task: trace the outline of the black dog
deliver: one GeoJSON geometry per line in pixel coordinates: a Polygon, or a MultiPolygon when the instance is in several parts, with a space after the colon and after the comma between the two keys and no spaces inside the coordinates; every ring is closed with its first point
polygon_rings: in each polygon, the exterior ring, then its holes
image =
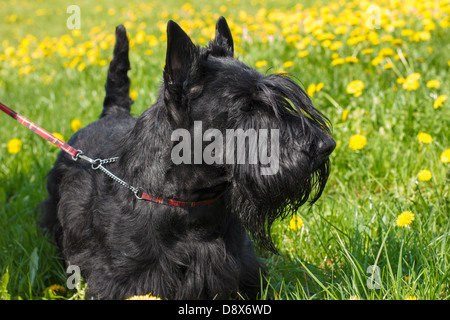
{"type": "MultiPolygon", "coordinates": [[[[79,266],[82,276],[87,281],[89,297],[103,299],[123,299],[135,295],[150,294],[166,299],[205,299],[239,297],[256,298],[261,291],[263,272],[247,233],[262,247],[275,250],[270,235],[270,228],[275,219],[285,217],[299,208],[313,194],[311,202],[315,202],[321,195],[329,174],[329,156],[335,146],[328,119],[315,109],[305,92],[292,80],[283,74],[263,75],[234,58],[233,38],[225,19],[221,17],[217,22],[215,39],[205,48],[197,47],[176,23],[169,21],[167,28],[167,53],[162,84],[157,102],[136,119],[130,115],[129,79],[128,40],[124,26],[117,27],[113,61],[109,67],[103,111],[99,120],[76,133],[68,143],[90,157],[103,159],[119,157],[115,163],[103,164],[117,179],[92,169],[89,163],[81,160],[75,161],[62,152],[48,176],[49,197],[45,202],[45,227],[53,233],[67,263],[79,266]],[[191,134],[194,140],[200,136],[200,155],[209,155],[218,161],[198,161],[198,152],[191,153],[179,147],[197,143],[185,138],[173,137],[174,132],[191,134]],[[235,131],[246,134],[244,142],[232,144],[235,136],[221,140],[219,136],[235,131]],[[269,155],[277,161],[271,163],[260,159],[249,161],[253,155],[269,155]],[[203,134],[207,129],[214,137],[215,149],[203,134]],[[251,132],[261,134],[252,142],[251,132]],[[174,160],[174,156],[179,156],[186,161],[174,160]]],[[[92,166],[97,168],[102,163],[96,161],[92,166]]]]}

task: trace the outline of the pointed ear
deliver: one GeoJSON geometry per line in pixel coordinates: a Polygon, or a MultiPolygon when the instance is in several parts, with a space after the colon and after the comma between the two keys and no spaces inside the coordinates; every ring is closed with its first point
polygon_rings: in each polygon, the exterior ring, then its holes
{"type": "Polygon", "coordinates": [[[193,59],[193,55],[195,51],[195,47],[188,35],[174,22],[170,20],[167,26],[167,43],[166,64],[164,70],[164,78],[167,84],[178,84],[183,83],[186,78],[193,59]]]}
{"type": "Polygon", "coordinates": [[[234,55],[234,45],[232,35],[226,20],[222,15],[218,20],[216,24],[216,28],[215,39],[214,41],[216,45],[218,45],[222,47],[227,50],[227,55],[233,57],[234,55]]]}

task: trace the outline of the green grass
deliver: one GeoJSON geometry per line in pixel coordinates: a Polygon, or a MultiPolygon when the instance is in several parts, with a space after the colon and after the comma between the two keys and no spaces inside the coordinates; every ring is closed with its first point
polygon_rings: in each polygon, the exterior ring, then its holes
{"type": "MultiPolygon", "coordinates": [[[[268,64],[258,70],[270,73],[282,69],[292,74],[306,87],[323,81],[324,87],[312,97],[314,104],[331,119],[337,147],[331,157],[332,171],[324,194],[314,206],[302,208],[298,213],[304,221],[303,227],[296,231],[289,229],[289,220],[277,222],[271,233],[280,254],[259,253],[268,268],[268,286],[262,294],[263,299],[270,296],[280,299],[362,299],[389,300],[413,297],[420,299],[450,299],[450,278],[449,163],[440,162],[440,154],[449,147],[449,99],[438,110],[432,107],[437,95],[449,95],[449,41],[448,12],[438,8],[427,10],[427,6],[418,7],[420,17],[404,12],[409,6],[393,6],[391,18],[382,16],[382,29],[372,31],[383,40],[378,43],[367,40],[351,45],[346,42],[366,20],[350,24],[351,16],[337,21],[344,10],[330,2],[324,2],[334,15],[315,29],[283,33],[283,18],[277,19],[279,13],[294,14],[296,1],[254,1],[250,3],[225,1],[226,8],[220,8],[223,2],[198,1],[192,4],[192,16],[182,9],[183,1],[150,2],[137,0],[126,6],[118,1],[80,1],[82,38],[75,38],[71,47],[99,48],[101,40],[91,40],[102,32],[113,36],[115,26],[126,21],[134,23],[128,30],[132,39],[136,39],[140,23],[145,22],[145,35],[154,34],[159,43],[151,48],[147,42],[135,44],[130,51],[132,88],[138,95],[132,111],[136,116],[154,103],[161,78],[166,46],[157,23],[166,23],[169,18],[187,22],[197,19],[205,23],[204,27],[214,26],[217,17],[223,14],[231,24],[236,43],[236,56],[251,66],[264,59],[268,64]],[[399,49],[383,35],[402,40],[401,51],[408,56],[405,61],[386,58],[384,63],[392,61],[396,68],[388,69],[370,64],[381,48],[399,49]],[[333,33],[338,25],[347,24],[348,32],[334,35],[344,45],[334,51],[325,46],[316,30],[333,33]],[[415,41],[401,33],[403,29],[423,31],[425,18],[430,16],[435,25],[428,40],[415,41]],[[418,90],[406,91],[396,80],[415,72],[421,75],[418,90]],[[367,137],[367,145],[360,151],[351,150],[347,141],[357,132],[367,137]],[[399,213],[410,210],[416,216],[409,228],[398,227],[395,222],[399,213]],[[356,98],[345,91],[351,80],[361,80],[364,84],[363,94],[356,98]],[[344,58],[353,55],[360,60],[355,64],[330,65],[335,53],[344,58]],[[432,171],[431,181],[418,181],[417,175],[422,168],[432,171]],[[431,144],[420,143],[417,138],[418,132],[426,132],[434,138],[431,144]],[[427,88],[426,83],[434,78],[441,82],[440,89],[427,88]],[[307,37],[314,41],[304,48],[296,48],[295,44],[307,37]],[[261,7],[274,15],[266,15],[258,22],[256,17],[261,7]],[[264,29],[269,22],[278,28],[273,34],[264,29]],[[254,22],[238,17],[244,9],[254,22]],[[309,54],[303,58],[296,56],[299,50],[308,50],[309,54]],[[283,67],[285,61],[294,61],[294,67],[283,67]],[[249,28],[247,39],[239,28],[249,28]],[[374,53],[362,54],[365,48],[372,48],[374,53]],[[115,8],[114,16],[107,13],[107,8],[115,8]],[[347,119],[341,118],[345,110],[349,110],[347,119]],[[289,36],[301,35],[290,43],[289,36]],[[93,27],[100,27],[99,32],[92,32],[93,27]],[[387,27],[397,21],[393,30],[387,27]]],[[[62,35],[71,33],[66,26],[68,1],[32,1],[0,2],[0,101],[52,132],[59,132],[68,140],[72,134],[70,121],[76,117],[85,125],[96,120],[101,111],[107,67],[96,62],[112,57],[112,41],[107,49],[100,50],[95,62],[90,62],[86,53],[73,69],[68,65],[76,56],[62,56],[54,52],[26,61],[42,42],[50,47],[61,42],[62,35]],[[18,53],[21,41],[29,34],[36,36],[24,54],[18,53]],[[27,66],[34,68],[30,73],[20,69],[27,66]],[[14,54],[6,55],[8,47],[14,48],[14,54]],[[85,66],[81,71],[76,70],[82,60],[85,66]]],[[[55,284],[65,287],[65,271],[55,247],[38,228],[40,202],[46,197],[45,178],[57,156],[58,150],[5,115],[0,116],[0,299],[84,299],[85,285],[57,296],[46,288],[55,284]],[[19,154],[8,154],[7,143],[14,137],[22,139],[23,145],[19,154]]],[[[309,1],[300,12],[317,22],[324,12],[320,2],[309,1]]],[[[187,30],[195,42],[207,40],[200,27],[187,30]]],[[[349,12],[365,12],[364,8],[350,2],[349,12]]],[[[387,2],[379,7],[390,7],[387,2]]]]}

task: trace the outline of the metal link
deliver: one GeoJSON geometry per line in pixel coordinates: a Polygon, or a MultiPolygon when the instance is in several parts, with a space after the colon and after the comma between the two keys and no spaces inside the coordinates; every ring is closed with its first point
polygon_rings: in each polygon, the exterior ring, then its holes
{"type": "Polygon", "coordinates": [[[117,161],[120,157],[115,157],[107,159],[93,159],[86,156],[84,154],[81,150],[79,150],[75,157],[72,157],[73,160],[76,161],[80,158],[90,163],[93,170],[99,169],[105,174],[109,177],[116,182],[132,191],[137,199],[142,199],[138,194],[141,188],[137,188],[132,186],[115,175],[104,167],[103,168],[103,164],[109,164],[117,161]]]}

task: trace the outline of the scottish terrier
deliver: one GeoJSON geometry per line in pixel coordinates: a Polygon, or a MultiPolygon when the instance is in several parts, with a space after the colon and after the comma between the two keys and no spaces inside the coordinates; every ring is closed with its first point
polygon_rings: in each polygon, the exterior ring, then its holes
{"type": "Polygon", "coordinates": [[[173,21],[168,21],[166,62],[157,102],[136,119],[129,114],[133,102],[129,95],[130,83],[127,72],[130,68],[128,53],[129,45],[125,28],[121,25],[116,28],[116,42],[106,81],[106,95],[100,119],[75,133],[68,143],[93,158],[113,160],[77,161],[62,152],[49,174],[47,187],[49,196],[45,201],[44,226],[53,234],[67,264],[78,266],[87,285],[89,297],[97,299],[123,299],[135,295],[151,294],[164,299],[191,299],[258,298],[264,283],[264,268],[256,256],[254,246],[276,251],[271,236],[271,225],[277,218],[284,218],[295,212],[309,199],[312,204],[320,197],[329,175],[329,156],[335,147],[329,120],[313,106],[307,95],[297,83],[285,74],[264,75],[234,58],[233,39],[226,20],[222,17],[217,21],[215,38],[205,48],[194,45],[188,35],[173,21]],[[101,167],[108,175],[91,169],[101,167]]]}

